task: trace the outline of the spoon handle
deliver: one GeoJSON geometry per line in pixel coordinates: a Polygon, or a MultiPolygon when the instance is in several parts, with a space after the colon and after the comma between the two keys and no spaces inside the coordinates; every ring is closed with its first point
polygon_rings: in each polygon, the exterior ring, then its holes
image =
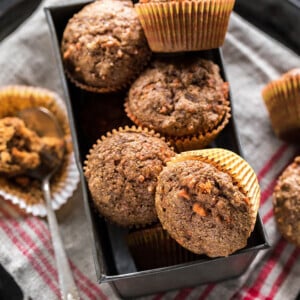
{"type": "Polygon", "coordinates": [[[49,177],[45,177],[42,182],[42,188],[44,196],[46,203],[48,222],[54,250],[56,261],[58,273],[59,282],[61,293],[62,300],[80,300],[79,294],[77,288],[75,284],[71,270],[65,250],[63,244],[59,231],[57,220],[54,212],[52,208],[50,188],[49,177]]]}

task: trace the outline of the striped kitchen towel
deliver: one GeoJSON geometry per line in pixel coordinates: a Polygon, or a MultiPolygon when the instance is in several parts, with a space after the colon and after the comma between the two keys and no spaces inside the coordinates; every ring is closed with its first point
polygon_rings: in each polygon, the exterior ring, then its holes
{"type": "MultiPolygon", "coordinates": [[[[261,89],[271,79],[276,78],[293,67],[300,66],[300,60],[298,56],[256,29],[235,14],[231,18],[229,31],[223,49],[226,68],[232,94],[234,112],[245,158],[258,174],[262,192],[260,212],[272,246],[270,250],[260,252],[247,271],[240,278],[220,283],[206,285],[158,294],[141,298],[146,300],[171,299],[281,299],[290,300],[295,299],[300,289],[299,283],[300,275],[300,251],[282,239],[276,228],[273,215],[271,197],[278,175],[300,150],[277,140],[271,128],[267,112],[261,97],[261,89]]],[[[30,216],[25,216],[12,205],[0,199],[0,262],[10,273],[25,292],[33,299],[59,299],[59,290],[55,262],[48,229],[45,220],[30,216]]],[[[51,89],[63,96],[57,68],[53,57],[50,36],[42,8],[62,1],[46,0],[28,20],[17,30],[0,43],[0,85],[13,84],[24,84],[40,86],[51,89]]],[[[67,204],[67,213],[59,212],[60,227],[73,271],[82,299],[118,299],[112,289],[106,284],[97,285],[92,256],[88,228],[83,209],[81,190],[78,189],[67,204]]]]}

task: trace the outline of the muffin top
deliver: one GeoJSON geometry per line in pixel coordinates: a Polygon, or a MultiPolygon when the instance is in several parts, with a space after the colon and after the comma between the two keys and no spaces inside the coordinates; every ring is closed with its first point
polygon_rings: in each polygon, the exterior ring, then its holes
{"type": "Polygon", "coordinates": [[[237,250],[246,246],[248,238],[251,232],[251,217],[250,208],[247,197],[238,189],[230,175],[219,170],[210,164],[197,160],[191,160],[187,160],[168,163],[159,176],[156,195],[156,207],[158,216],[164,229],[182,246],[191,251],[198,254],[205,254],[211,257],[223,256],[227,256],[237,250]]]}
{"type": "Polygon", "coordinates": [[[129,226],[145,224],[149,224],[157,220],[157,215],[155,210],[154,199],[158,175],[169,158],[175,154],[169,147],[165,141],[152,133],[139,131],[134,129],[127,129],[129,130],[115,132],[98,142],[87,157],[85,165],[85,174],[92,197],[95,205],[101,214],[111,221],[122,226],[129,226]]]}
{"type": "Polygon", "coordinates": [[[129,82],[142,67],[149,56],[151,55],[141,26],[131,1],[112,0],[100,0],[87,5],[70,19],[64,31],[62,42],[62,52],[64,64],[67,72],[71,77],[80,84],[88,86],[91,88],[112,90],[120,88],[129,82]]]}
{"type": "Polygon", "coordinates": [[[274,212],[278,227],[279,230],[286,239],[292,243],[300,247],[300,156],[295,158],[294,162],[287,167],[278,180],[277,184],[274,190],[273,197],[274,212]]]}
{"type": "Polygon", "coordinates": [[[222,121],[229,108],[228,97],[228,84],[223,81],[220,75],[218,66],[211,61],[191,56],[181,58],[157,59],[139,76],[130,88],[126,108],[128,115],[135,123],[152,129],[165,135],[174,136],[184,136],[205,133],[209,132],[216,128],[222,121]]]}

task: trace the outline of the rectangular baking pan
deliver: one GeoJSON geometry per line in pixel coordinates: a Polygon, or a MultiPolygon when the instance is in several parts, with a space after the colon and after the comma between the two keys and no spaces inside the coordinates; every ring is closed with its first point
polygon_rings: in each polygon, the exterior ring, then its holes
{"type": "MultiPolygon", "coordinates": [[[[124,241],[127,230],[106,223],[94,210],[91,205],[92,201],[83,175],[82,168],[86,155],[91,146],[106,132],[118,127],[132,124],[123,111],[123,103],[126,92],[105,94],[96,94],[83,91],[72,84],[65,75],[60,52],[60,45],[63,32],[68,20],[85,5],[89,1],[78,4],[62,6],[45,7],[45,11],[51,34],[54,51],[64,91],[69,116],[76,159],[81,175],[81,182],[86,213],[92,235],[92,247],[98,283],[109,282],[118,294],[123,298],[131,298],[163,291],[187,287],[229,279],[239,276],[247,269],[259,250],[268,248],[267,239],[259,214],[254,230],[249,239],[246,247],[225,258],[208,258],[201,255],[197,260],[182,264],[154,269],[137,271],[133,260],[124,241]]],[[[233,115],[229,123],[212,145],[214,147],[221,147],[234,151],[242,156],[233,115]]],[[[207,51],[198,51],[199,56],[210,59],[220,66],[222,76],[226,81],[221,49],[215,49],[207,51]]]]}

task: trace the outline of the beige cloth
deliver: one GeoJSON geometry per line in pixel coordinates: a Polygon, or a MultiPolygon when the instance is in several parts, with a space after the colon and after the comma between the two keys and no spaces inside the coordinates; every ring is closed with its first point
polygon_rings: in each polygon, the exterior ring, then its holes
{"type": "MultiPolygon", "coordinates": [[[[280,239],[273,217],[267,218],[272,207],[270,193],[274,180],[278,173],[294,155],[295,148],[285,145],[275,137],[270,126],[268,116],[260,95],[261,89],[269,80],[292,68],[300,65],[300,60],[297,55],[255,29],[234,13],[231,18],[230,28],[223,48],[225,62],[233,99],[233,105],[245,157],[260,176],[260,182],[264,197],[264,202],[261,208],[261,216],[267,220],[266,227],[273,249],[259,254],[245,275],[237,279],[214,285],[202,286],[187,290],[169,292],[162,295],[162,299],[197,299],[201,296],[207,299],[239,299],[248,296],[252,298],[271,295],[274,299],[294,299],[299,291],[300,259],[297,250],[280,239]],[[268,160],[275,155],[279,159],[268,160]]],[[[57,278],[52,269],[55,264],[48,232],[44,221],[33,217],[21,218],[1,200],[0,205],[1,222],[0,229],[0,263],[10,272],[26,293],[33,299],[45,299],[49,300],[57,298],[57,278]]],[[[22,84],[45,87],[55,91],[63,97],[62,87],[53,53],[48,27],[43,10],[44,6],[63,3],[61,1],[45,0],[38,9],[22,26],[0,43],[0,85],[15,84],[22,84]]],[[[59,213],[60,227],[67,252],[75,268],[75,280],[80,283],[81,299],[116,299],[117,297],[106,283],[97,287],[93,261],[91,251],[91,241],[84,211],[81,191],[79,187],[64,209],[59,213]]],[[[144,299],[153,299],[152,295],[144,299]]]]}

